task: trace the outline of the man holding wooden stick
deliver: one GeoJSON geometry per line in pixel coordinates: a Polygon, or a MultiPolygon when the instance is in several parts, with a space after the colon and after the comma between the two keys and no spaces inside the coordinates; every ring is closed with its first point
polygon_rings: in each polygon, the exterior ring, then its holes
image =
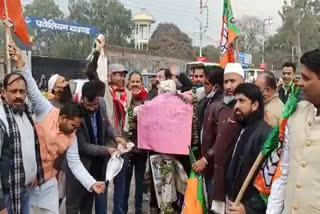
{"type": "Polygon", "coordinates": [[[234,109],[236,119],[243,127],[243,128],[237,141],[227,173],[226,179],[227,195],[226,214],[259,214],[265,213],[266,207],[265,203],[259,194],[259,191],[253,186],[253,180],[251,180],[247,189],[245,192],[240,204],[233,203],[235,200],[246,178],[272,128],[264,121],[264,104],[262,95],[258,87],[249,83],[245,83],[239,85],[235,91],[236,99],[236,103],[234,109]]]}

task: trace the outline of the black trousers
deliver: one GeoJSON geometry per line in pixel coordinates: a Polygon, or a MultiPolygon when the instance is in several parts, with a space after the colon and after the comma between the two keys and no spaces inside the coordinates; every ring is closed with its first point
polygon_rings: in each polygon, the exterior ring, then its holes
{"type": "Polygon", "coordinates": [[[74,176],[68,166],[66,170],[66,214],[78,214],[80,211],[80,214],[92,214],[92,211],[94,199],[94,193],[92,192],[88,192],[85,187],[83,187],[81,183],[74,176]]]}

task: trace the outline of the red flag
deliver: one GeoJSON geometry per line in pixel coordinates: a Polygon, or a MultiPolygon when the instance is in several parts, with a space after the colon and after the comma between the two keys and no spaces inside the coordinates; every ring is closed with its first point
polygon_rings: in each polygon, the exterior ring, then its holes
{"type": "Polygon", "coordinates": [[[4,1],[8,2],[7,3],[8,13],[8,18],[11,23],[12,21],[13,26],[13,30],[15,34],[20,40],[26,44],[31,44],[29,34],[27,30],[27,27],[24,18],[22,10],[22,8],[20,0],[0,0],[0,19],[4,19],[6,18],[5,13],[4,1]]]}

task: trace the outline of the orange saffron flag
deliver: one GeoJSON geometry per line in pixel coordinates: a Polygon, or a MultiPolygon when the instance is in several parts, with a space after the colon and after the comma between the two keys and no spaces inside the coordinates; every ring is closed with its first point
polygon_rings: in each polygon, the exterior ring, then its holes
{"type": "MultiPolygon", "coordinates": [[[[188,180],[187,183],[183,207],[181,214],[205,214],[207,213],[206,209],[206,205],[203,187],[203,179],[201,175],[200,174],[196,174],[192,168],[191,167],[191,172],[188,180]]],[[[194,163],[196,159],[191,149],[190,150],[190,157],[191,163],[194,163]]]]}
{"type": "Polygon", "coordinates": [[[5,6],[4,1],[6,1],[7,5],[8,13],[8,17],[9,21],[14,25],[12,27],[15,34],[23,43],[31,45],[30,38],[24,18],[21,4],[20,0],[0,0],[0,19],[2,19],[2,20],[6,18],[5,13],[5,6]]]}
{"type": "Polygon", "coordinates": [[[220,59],[220,66],[225,67],[227,63],[231,62],[235,62],[234,53],[232,46],[232,42],[236,39],[237,35],[240,33],[239,28],[235,25],[235,21],[233,15],[232,9],[231,7],[230,0],[224,0],[223,21],[221,35],[220,50],[221,48],[220,59]]]}

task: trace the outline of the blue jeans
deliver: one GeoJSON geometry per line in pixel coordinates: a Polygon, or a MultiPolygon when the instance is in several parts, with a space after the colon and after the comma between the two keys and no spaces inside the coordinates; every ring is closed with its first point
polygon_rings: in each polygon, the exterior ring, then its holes
{"type": "Polygon", "coordinates": [[[147,154],[148,153],[132,153],[130,155],[128,167],[126,175],[126,185],[125,198],[124,213],[128,213],[128,204],[130,192],[130,187],[133,174],[133,168],[135,171],[135,191],[136,189],[135,196],[135,213],[138,214],[143,214],[142,209],[143,196],[144,188],[144,177],[146,168],[147,154]]]}
{"type": "Polygon", "coordinates": [[[126,177],[126,172],[128,164],[128,154],[121,155],[124,160],[123,166],[119,174],[115,177],[113,181],[114,183],[114,187],[113,206],[113,214],[122,214],[126,213],[124,211],[125,193],[126,177]]]}
{"type": "Polygon", "coordinates": [[[95,214],[105,214],[107,210],[107,191],[106,189],[105,193],[99,195],[95,195],[95,214]]]}
{"type": "MultiPolygon", "coordinates": [[[[21,198],[21,213],[24,214],[29,214],[30,212],[30,198],[29,194],[27,190],[27,187],[26,190],[22,195],[21,198]]],[[[8,212],[8,214],[14,214],[11,209],[11,199],[9,195],[5,195],[4,198],[5,196],[5,201],[8,212]]]]}

